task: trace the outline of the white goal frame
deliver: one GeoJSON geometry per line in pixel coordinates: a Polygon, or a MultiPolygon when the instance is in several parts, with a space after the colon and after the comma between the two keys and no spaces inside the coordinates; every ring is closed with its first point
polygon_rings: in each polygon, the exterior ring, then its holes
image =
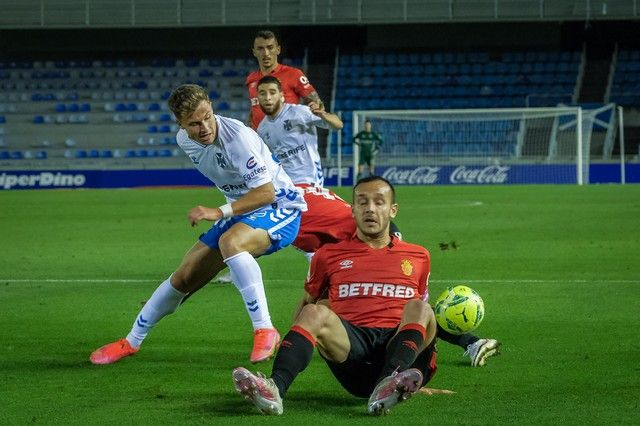
{"type": "MultiPolygon", "coordinates": [[[[373,119],[382,118],[401,120],[427,120],[446,121],[448,116],[458,120],[481,121],[483,116],[494,120],[518,120],[518,116],[523,120],[541,118],[554,118],[552,126],[547,129],[550,135],[548,142],[548,151],[544,155],[533,158],[522,155],[522,143],[521,139],[512,157],[501,157],[499,161],[509,163],[525,163],[530,162],[551,164],[558,161],[569,162],[576,166],[576,184],[581,185],[589,182],[588,177],[591,135],[593,127],[594,115],[588,111],[583,111],[582,107],[572,107],[561,106],[548,108],[513,108],[479,109],[416,110],[357,110],[352,112],[352,124],[353,134],[357,134],[362,129],[365,118],[373,119]],[[568,129],[575,134],[575,154],[558,154],[557,134],[568,129]]],[[[353,145],[353,168],[354,172],[358,170],[359,154],[358,145],[353,145]]],[[[498,161],[494,158],[489,157],[475,157],[473,161],[498,161]]],[[[453,156],[452,161],[470,161],[469,157],[458,157],[453,156]]],[[[382,134],[383,139],[389,139],[389,135],[382,134]]],[[[521,124],[520,129],[526,127],[521,124]]],[[[522,139],[521,135],[517,136],[522,139]]]]}

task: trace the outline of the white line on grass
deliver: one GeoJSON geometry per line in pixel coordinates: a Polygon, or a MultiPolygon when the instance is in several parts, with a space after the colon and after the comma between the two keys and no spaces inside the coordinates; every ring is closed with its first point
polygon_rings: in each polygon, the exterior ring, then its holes
{"type": "MultiPolygon", "coordinates": [[[[640,280],[610,279],[602,279],[600,278],[591,280],[583,279],[517,279],[512,279],[439,279],[432,279],[431,282],[452,283],[490,283],[507,283],[569,283],[585,283],[597,281],[603,283],[640,283],[640,280]]],[[[81,279],[22,279],[0,278],[0,282],[11,283],[146,283],[159,282],[158,280],[150,279],[97,279],[93,278],[81,279]]],[[[267,282],[283,282],[300,281],[300,279],[266,279],[267,282]]]]}
{"type": "Polygon", "coordinates": [[[426,203],[419,206],[413,206],[410,208],[419,210],[426,209],[433,209],[459,207],[478,207],[484,205],[483,201],[453,201],[455,202],[445,203],[430,204],[426,203]]]}

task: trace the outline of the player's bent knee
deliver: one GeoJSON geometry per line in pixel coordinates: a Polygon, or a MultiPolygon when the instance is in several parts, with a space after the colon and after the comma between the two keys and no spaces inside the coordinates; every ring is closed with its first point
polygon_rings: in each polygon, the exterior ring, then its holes
{"type": "Polygon", "coordinates": [[[299,315],[296,319],[295,324],[315,334],[324,326],[331,316],[332,312],[327,306],[316,304],[308,304],[303,307],[299,315]]]}
{"type": "Polygon", "coordinates": [[[186,293],[192,291],[187,275],[184,270],[180,269],[172,274],[170,282],[173,287],[177,290],[186,293]]]}
{"type": "Polygon", "coordinates": [[[415,322],[426,323],[430,321],[430,318],[434,317],[433,311],[428,303],[418,299],[414,299],[409,301],[405,304],[404,311],[404,317],[411,322],[415,322]]]}

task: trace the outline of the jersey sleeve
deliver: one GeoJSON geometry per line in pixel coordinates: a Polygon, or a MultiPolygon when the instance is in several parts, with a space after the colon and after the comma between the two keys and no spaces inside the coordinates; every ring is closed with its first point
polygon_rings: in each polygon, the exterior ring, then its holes
{"type": "Polygon", "coordinates": [[[305,74],[300,70],[296,68],[291,68],[290,76],[293,87],[294,92],[300,97],[305,97],[317,90],[311,84],[305,74]]]}
{"type": "Polygon", "coordinates": [[[267,165],[261,154],[261,150],[267,148],[257,134],[245,127],[239,134],[237,139],[232,143],[228,145],[228,153],[233,164],[239,172],[248,188],[255,188],[272,181],[267,165]]]}
{"type": "Polygon", "coordinates": [[[327,265],[324,250],[319,249],[312,258],[309,268],[309,270],[305,284],[305,291],[314,298],[320,298],[329,287],[329,279],[326,267],[327,265]]]}
{"type": "Polygon", "coordinates": [[[378,145],[382,145],[383,143],[383,141],[379,133],[375,133],[376,139],[377,139],[377,143],[378,145]]]}

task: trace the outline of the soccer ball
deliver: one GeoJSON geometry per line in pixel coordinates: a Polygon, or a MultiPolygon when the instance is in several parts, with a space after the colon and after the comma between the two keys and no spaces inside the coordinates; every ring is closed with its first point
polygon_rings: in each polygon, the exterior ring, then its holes
{"type": "Polygon", "coordinates": [[[480,324],[484,316],[484,304],[482,299],[478,293],[469,287],[462,285],[447,288],[435,301],[434,310],[437,322],[442,328],[450,333],[458,335],[472,331],[480,324]]]}

